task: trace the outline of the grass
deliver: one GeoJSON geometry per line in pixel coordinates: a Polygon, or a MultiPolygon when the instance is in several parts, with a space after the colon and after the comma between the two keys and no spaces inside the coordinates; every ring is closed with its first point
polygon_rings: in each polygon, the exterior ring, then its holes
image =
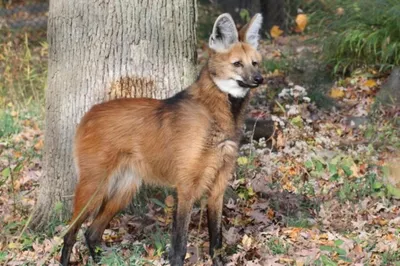
{"type": "Polygon", "coordinates": [[[398,250],[394,251],[390,251],[386,252],[381,255],[381,265],[392,265],[399,266],[400,264],[400,251],[396,251],[398,250]]]}
{"type": "Polygon", "coordinates": [[[157,227],[157,229],[149,235],[150,236],[146,239],[146,243],[150,246],[154,248],[154,256],[161,257],[166,251],[167,244],[170,243],[170,237],[168,233],[164,231],[157,227]]]}
{"type": "Polygon", "coordinates": [[[43,103],[45,86],[47,81],[47,66],[48,46],[46,40],[45,32],[33,32],[24,31],[20,32],[7,32],[0,37],[0,71],[3,73],[0,76],[0,96],[3,102],[10,102],[20,107],[23,107],[32,103],[43,103]]]}
{"type": "Polygon", "coordinates": [[[317,263],[317,265],[338,265],[329,258],[335,257],[339,257],[341,261],[347,262],[351,262],[351,261],[347,256],[347,251],[340,247],[344,242],[341,240],[335,240],[333,246],[326,246],[324,245],[320,246],[320,250],[326,253],[330,253],[330,256],[322,255],[317,263]]]}
{"type": "Polygon", "coordinates": [[[274,255],[283,254],[287,254],[289,249],[289,247],[287,243],[276,237],[272,237],[266,244],[266,245],[271,253],[274,255]]]}
{"type": "Polygon", "coordinates": [[[377,182],[376,175],[371,173],[362,177],[352,180],[348,178],[344,178],[341,186],[337,193],[338,193],[338,199],[343,202],[350,201],[354,202],[366,197],[374,194],[376,191],[374,188],[377,182]]]}
{"type": "Polygon", "coordinates": [[[273,59],[271,60],[264,60],[262,63],[263,68],[264,68],[267,73],[271,72],[272,73],[278,70],[281,72],[285,72],[289,70],[291,62],[289,60],[279,59],[273,59]]]}
{"type": "Polygon", "coordinates": [[[148,234],[143,242],[146,244],[146,251],[141,243],[135,244],[119,244],[114,246],[108,250],[102,252],[102,256],[101,263],[107,265],[151,265],[151,262],[146,258],[160,258],[166,251],[167,244],[170,242],[170,237],[168,233],[159,228],[156,229],[156,230],[148,234]]]}
{"type": "Polygon", "coordinates": [[[396,150],[400,150],[400,133],[399,135],[400,120],[397,115],[392,115],[392,117],[387,117],[391,115],[390,112],[386,114],[384,110],[380,108],[380,104],[375,104],[371,113],[371,118],[364,131],[364,136],[369,142],[372,145],[376,148],[380,148],[390,146],[396,150]],[[382,121],[382,117],[386,117],[385,121],[382,121]]]}
{"type": "Polygon", "coordinates": [[[171,189],[165,187],[161,187],[149,186],[143,185],[139,190],[139,191],[135,196],[132,203],[128,208],[127,211],[135,215],[143,217],[147,214],[148,210],[148,204],[152,202],[153,203],[158,206],[165,209],[167,207],[164,203],[165,198],[169,195],[174,195],[175,192],[171,189]]]}
{"type": "Polygon", "coordinates": [[[12,135],[20,133],[24,126],[28,126],[34,122],[36,127],[41,127],[43,124],[44,115],[44,111],[43,107],[40,103],[32,102],[28,103],[23,107],[19,105],[15,105],[10,101],[6,104],[4,98],[2,103],[1,101],[0,103],[3,107],[0,111],[0,139],[6,139],[12,135]]]}
{"type": "Polygon", "coordinates": [[[400,30],[398,26],[400,22],[400,0],[362,0],[358,1],[342,0],[335,0],[333,1],[323,1],[324,7],[314,13],[311,20],[315,22],[319,22],[320,29],[319,30],[318,39],[322,44],[323,49],[322,54],[325,61],[331,65],[334,73],[340,73],[344,74],[357,68],[364,67],[373,67],[383,71],[400,64],[400,30]]]}
{"type": "Polygon", "coordinates": [[[301,217],[297,218],[289,217],[286,220],[286,226],[288,227],[305,228],[311,228],[313,225],[309,220],[307,217],[301,217]]]}
{"type": "MultiPolygon", "coordinates": [[[[25,120],[35,120],[43,115],[43,99],[47,73],[47,45],[43,37],[32,41],[30,33],[15,34],[0,37],[0,70],[5,74],[0,76],[0,104],[4,107],[0,111],[0,143],[23,130],[25,120]]],[[[320,180],[321,174],[328,174],[333,178],[328,182],[336,182],[340,188],[334,196],[343,202],[356,201],[371,195],[382,196],[390,196],[388,189],[385,184],[380,184],[372,173],[358,178],[349,178],[349,166],[341,159],[335,164],[331,161],[319,163],[317,159],[304,166],[310,172],[312,180],[320,180]]],[[[109,265],[142,265],[149,264],[145,257],[151,257],[148,251],[141,245],[131,244],[127,246],[123,244],[116,244],[102,257],[102,264],[109,265]]],[[[148,202],[166,210],[165,198],[173,192],[169,190],[157,188],[140,189],[133,205],[133,212],[135,216],[145,216],[148,212],[148,202]]],[[[251,153],[249,157],[241,158],[237,172],[237,181],[242,180],[236,191],[241,199],[246,202],[252,202],[258,197],[250,186],[246,186],[246,182],[257,169],[255,155],[251,153]]],[[[54,219],[49,225],[46,234],[33,234],[28,231],[21,236],[21,250],[33,250],[33,244],[37,241],[41,243],[45,239],[57,235],[59,225],[63,223],[57,217],[63,205],[57,204],[54,213],[54,219]]],[[[370,124],[365,133],[372,144],[380,142],[398,143],[399,135],[393,123],[382,126],[378,124],[370,124]]],[[[159,258],[166,252],[166,248],[169,242],[169,235],[164,228],[157,228],[143,237],[146,247],[151,247],[153,256],[159,258]]],[[[306,228],[314,226],[306,214],[306,209],[318,209],[312,205],[302,206],[301,213],[297,216],[282,209],[277,204],[275,211],[284,213],[284,225],[289,227],[306,228]]],[[[292,62],[285,58],[281,60],[273,60],[264,62],[264,67],[269,73],[278,70],[286,73],[291,72],[292,62]]],[[[271,254],[288,254],[291,246],[281,239],[275,237],[267,241],[266,246],[271,254]]],[[[6,235],[18,236],[27,219],[22,219],[4,225],[2,229],[6,235]]],[[[341,251],[339,245],[329,250],[323,250],[330,255],[322,254],[316,265],[336,265],[333,258],[341,251]]],[[[400,260],[400,254],[397,250],[379,254],[382,265],[396,265],[400,260]]],[[[312,182],[299,182],[299,194],[314,197],[316,193],[312,182]]],[[[24,163],[29,164],[29,159],[40,157],[31,144],[30,149],[23,150],[24,163]]],[[[323,92],[311,90],[310,98],[318,104],[318,100],[324,103],[323,92]]],[[[204,36],[208,36],[208,32],[213,25],[204,20],[205,25],[200,25],[200,30],[204,36]]],[[[4,262],[12,251],[0,251],[0,263],[4,262]]],[[[233,244],[229,253],[233,254],[239,251],[233,244]]],[[[314,79],[316,86],[321,85],[321,80],[314,79]]],[[[3,173],[0,177],[0,186],[5,178],[3,173]]],[[[9,194],[13,193],[11,186],[6,190],[9,194]]],[[[22,151],[19,146],[15,146],[16,151],[22,151]]],[[[307,67],[307,61],[301,68],[307,67]]],[[[379,175],[383,170],[378,168],[379,175]]],[[[301,181],[303,176],[298,176],[301,181]]],[[[1,224],[4,220],[0,217],[1,224]]],[[[315,76],[319,77],[316,71],[315,76]]]]}
{"type": "Polygon", "coordinates": [[[15,113],[15,112],[6,107],[5,109],[1,109],[0,112],[0,138],[8,137],[14,134],[20,133],[21,127],[15,113]]]}
{"type": "MultiPolygon", "coordinates": [[[[327,161],[322,158],[313,158],[305,162],[304,166],[308,171],[310,178],[317,179],[323,176],[329,177],[329,182],[336,184],[335,194],[340,202],[356,202],[369,196],[376,197],[383,197],[396,198],[400,197],[400,190],[394,187],[383,178],[386,176],[385,172],[387,172],[386,166],[379,166],[369,161],[369,158],[355,156],[351,157],[340,153],[334,157],[327,161]],[[367,166],[365,168],[367,173],[360,174],[357,164],[361,164],[361,162],[365,162],[367,166]]],[[[300,191],[311,196],[313,196],[314,191],[308,190],[308,183],[304,182],[303,188],[300,191]]],[[[370,146],[370,152],[374,153],[375,151],[371,143],[370,146]]]]}
{"type": "Polygon", "coordinates": [[[5,262],[6,260],[7,252],[5,251],[1,251],[0,254],[0,262],[5,262]]]}
{"type": "MultiPolygon", "coordinates": [[[[120,266],[131,265],[147,265],[148,261],[142,257],[144,252],[143,248],[139,246],[134,246],[130,248],[130,254],[128,258],[124,257],[126,256],[121,256],[121,251],[117,248],[113,248],[111,252],[107,255],[103,256],[100,263],[103,265],[113,265],[117,266],[122,265],[120,266]]],[[[93,263],[92,263],[92,265],[97,265],[93,263]]]]}

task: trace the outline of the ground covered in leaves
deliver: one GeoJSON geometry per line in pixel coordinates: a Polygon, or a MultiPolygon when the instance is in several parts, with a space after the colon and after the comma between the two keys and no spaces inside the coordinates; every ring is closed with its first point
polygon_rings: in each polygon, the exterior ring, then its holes
{"type": "MultiPolygon", "coordinates": [[[[351,76],[331,83],[321,79],[323,75],[314,55],[318,53],[318,48],[305,43],[305,37],[283,37],[273,43],[263,44],[261,49],[265,59],[264,67],[267,84],[256,90],[248,116],[257,121],[271,121],[272,133],[255,140],[252,127],[247,129],[248,142],[242,145],[236,173],[231,183],[234,192],[227,196],[223,215],[224,255],[230,265],[400,265],[400,182],[399,155],[400,139],[398,126],[399,108],[390,104],[378,105],[375,100],[389,74],[366,69],[354,72],[351,76]]],[[[54,221],[42,235],[24,229],[35,202],[35,195],[42,172],[41,160],[43,144],[42,118],[8,103],[3,119],[4,127],[0,144],[1,157],[0,198],[0,263],[7,265],[57,265],[62,240],[60,236],[67,225],[56,216],[63,206],[56,206],[54,221]]],[[[140,194],[132,207],[134,215],[126,212],[116,217],[104,234],[105,250],[102,263],[106,265],[166,265],[174,199],[168,189],[146,189],[140,194]]],[[[195,206],[190,227],[187,261],[189,265],[212,265],[207,255],[208,245],[205,204],[204,199],[195,206]]],[[[92,263],[82,236],[83,229],[73,250],[72,261],[79,265],[92,263]]]]}

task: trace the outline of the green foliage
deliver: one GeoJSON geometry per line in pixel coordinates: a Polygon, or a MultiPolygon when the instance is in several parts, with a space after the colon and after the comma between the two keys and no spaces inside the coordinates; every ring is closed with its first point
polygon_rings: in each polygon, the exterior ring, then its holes
{"type": "Polygon", "coordinates": [[[297,218],[289,217],[286,221],[286,226],[289,227],[304,228],[308,228],[312,227],[312,225],[307,217],[301,217],[297,218]]]}
{"type": "Polygon", "coordinates": [[[276,237],[273,237],[266,243],[268,248],[271,252],[273,255],[282,254],[287,254],[289,247],[287,243],[276,237]]]}
{"type": "Polygon", "coordinates": [[[400,29],[398,25],[400,24],[400,0],[361,0],[357,1],[345,0],[336,0],[332,1],[324,1],[324,7],[313,14],[312,21],[319,21],[320,35],[318,38],[322,43],[323,47],[323,57],[328,63],[333,65],[333,69],[334,73],[350,71],[360,67],[375,67],[381,70],[386,70],[400,64],[400,29]]]}
{"type": "MultiPolygon", "coordinates": [[[[144,258],[145,252],[144,247],[140,244],[130,244],[128,245],[120,245],[112,248],[111,252],[108,251],[103,253],[101,261],[101,265],[153,265],[144,258]],[[129,249],[128,257],[126,253],[122,254],[122,249],[129,249]]],[[[157,228],[155,232],[151,232],[144,240],[147,245],[154,248],[154,252],[153,256],[159,257],[163,255],[166,250],[167,243],[169,243],[169,234],[161,229],[157,228]]]]}
{"type": "Polygon", "coordinates": [[[10,222],[4,225],[3,229],[3,233],[6,234],[13,235],[19,232],[20,229],[23,228],[24,224],[27,221],[23,220],[21,221],[16,221],[10,222]]]}
{"type": "Polygon", "coordinates": [[[63,216],[62,214],[65,207],[63,203],[64,202],[59,201],[54,204],[52,212],[50,221],[47,226],[45,231],[44,231],[47,236],[54,236],[58,234],[59,232],[58,228],[59,226],[64,224],[65,220],[64,222],[63,216]]]}
{"type": "Polygon", "coordinates": [[[319,259],[315,262],[315,265],[322,266],[322,265],[325,266],[337,266],[337,263],[336,263],[332,260],[326,255],[321,255],[319,259]]]}
{"type": "Polygon", "coordinates": [[[134,247],[130,249],[130,256],[128,259],[123,256],[121,256],[121,251],[117,249],[113,249],[111,253],[107,255],[102,256],[101,262],[99,262],[103,265],[113,265],[117,266],[134,265],[149,265],[149,262],[143,258],[142,259],[143,253],[143,248],[139,246],[134,246],[134,247]]]}
{"type": "Polygon", "coordinates": [[[371,145],[375,145],[383,147],[390,146],[394,147],[394,149],[399,150],[400,148],[400,135],[399,130],[400,120],[399,116],[395,116],[383,122],[381,118],[382,114],[379,109],[379,106],[375,106],[372,113],[372,117],[370,123],[368,123],[364,132],[364,136],[368,141],[371,145]]]}
{"type": "Polygon", "coordinates": [[[287,72],[290,68],[290,63],[288,60],[282,59],[272,59],[270,60],[264,60],[262,63],[263,67],[267,73],[271,72],[272,73],[276,70],[278,70],[282,72],[287,72]]]}
{"type": "Polygon", "coordinates": [[[242,20],[246,22],[247,23],[251,19],[249,11],[246,9],[241,9],[240,14],[239,14],[242,20]]]}
{"type": "Polygon", "coordinates": [[[373,185],[376,179],[376,177],[374,174],[370,174],[360,178],[357,178],[353,180],[347,179],[343,179],[343,181],[341,187],[337,193],[338,195],[339,200],[343,202],[348,201],[355,201],[365,197],[373,194],[374,192],[373,185]]]}
{"type": "Polygon", "coordinates": [[[1,30],[0,45],[0,73],[0,96],[12,102],[17,105],[23,106],[32,101],[42,101],[47,78],[47,58],[48,46],[46,42],[46,37],[45,32],[9,32],[5,33],[1,30]]]}
{"type": "Polygon", "coordinates": [[[0,262],[5,262],[7,257],[7,251],[0,251],[0,262]]]}
{"type": "Polygon", "coordinates": [[[7,137],[13,134],[15,134],[19,132],[21,128],[19,124],[17,119],[12,114],[12,112],[10,108],[5,108],[7,109],[0,110],[0,138],[7,137]]]}
{"type": "Polygon", "coordinates": [[[13,102],[9,100],[8,105],[0,100],[0,104],[5,105],[0,111],[0,138],[4,140],[13,135],[20,133],[25,125],[24,126],[24,121],[30,123],[35,123],[36,126],[40,127],[43,123],[44,110],[42,106],[37,103],[32,102],[28,103],[22,108],[21,108],[11,103],[13,102]]]}
{"type": "MultiPolygon", "coordinates": [[[[322,177],[331,182],[335,182],[339,188],[337,192],[338,199],[343,202],[348,201],[356,201],[368,196],[381,197],[387,197],[396,199],[400,198],[400,190],[395,187],[380,180],[385,177],[385,166],[379,167],[377,173],[371,171],[363,175],[360,175],[354,172],[358,169],[356,162],[358,158],[352,158],[348,156],[337,155],[337,156],[328,161],[321,158],[314,157],[304,163],[304,167],[308,170],[310,177],[318,179],[322,177]]],[[[313,193],[307,185],[309,183],[305,183],[301,191],[312,196],[313,193]]],[[[369,167],[377,167],[373,165],[369,165],[369,167]]]]}
{"type": "Polygon", "coordinates": [[[148,213],[148,203],[151,202],[158,206],[162,208],[166,207],[164,203],[165,198],[169,195],[174,195],[174,190],[164,187],[148,186],[144,185],[135,196],[133,203],[129,207],[128,211],[142,217],[148,213]]]}
{"type": "MultiPolygon", "coordinates": [[[[345,255],[347,255],[346,251],[342,248],[340,246],[345,242],[341,240],[337,240],[335,241],[334,242],[334,246],[320,246],[320,250],[323,251],[328,252],[332,254],[337,254],[340,260],[347,262],[351,262],[351,260],[345,255]]],[[[335,263],[328,258],[329,257],[324,258],[321,255],[321,261],[323,265],[336,265],[336,263],[335,263]]]]}
{"type": "MultiPolygon", "coordinates": [[[[388,182],[382,182],[374,179],[371,186],[373,191],[373,196],[378,197],[387,197],[395,199],[400,199],[400,189],[393,185],[388,182]]],[[[388,166],[381,166],[380,168],[380,172],[381,172],[384,178],[384,180],[387,178],[388,174],[387,172],[389,171],[387,167],[388,166]]]]}
{"type": "Polygon", "coordinates": [[[151,234],[146,240],[147,244],[153,247],[155,251],[154,255],[157,256],[161,256],[165,251],[166,253],[166,247],[167,245],[170,241],[170,237],[168,233],[164,231],[163,231],[159,228],[157,228],[156,231],[151,234]]]}
{"type": "Polygon", "coordinates": [[[394,251],[390,251],[386,252],[381,255],[381,265],[392,265],[399,266],[400,264],[400,251],[396,251],[398,250],[394,251]]]}

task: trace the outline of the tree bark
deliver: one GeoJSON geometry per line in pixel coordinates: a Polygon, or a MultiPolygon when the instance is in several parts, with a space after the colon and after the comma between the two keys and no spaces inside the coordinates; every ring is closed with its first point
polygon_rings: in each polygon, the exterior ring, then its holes
{"type": "Polygon", "coordinates": [[[196,60],[196,0],[123,0],[119,1],[101,0],[73,0],[63,1],[51,0],[50,5],[48,28],[49,56],[48,87],[46,93],[46,114],[44,172],[41,182],[31,227],[39,230],[45,228],[54,217],[54,208],[60,201],[64,206],[59,218],[64,219],[69,217],[75,184],[77,178],[73,164],[72,151],[73,138],[76,127],[84,113],[94,104],[118,97],[141,97],[164,98],[169,97],[192,83],[196,74],[195,64],[196,60]]]}
{"type": "Polygon", "coordinates": [[[243,20],[240,15],[240,11],[245,8],[249,13],[251,18],[255,13],[262,13],[264,19],[262,32],[261,32],[264,37],[265,32],[269,33],[271,28],[275,25],[280,27],[282,29],[287,30],[285,23],[285,0],[214,0],[213,2],[220,8],[222,12],[226,12],[231,14],[237,24],[242,25],[248,22],[243,20]]]}
{"type": "Polygon", "coordinates": [[[272,27],[274,26],[278,26],[282,29],[285,29],[285,1],[283,0],[260,0],[261,8],[261,12],[264,18],[265,18],[264,29],[269,33],[272,27]]]}
{"type": "Polygon", "coordinates": [[[214,0],[214,1],[223,12],[226,12],[231,14],[234,19],[235,22],[241,25],[245,25],[248,21],[244,21],[242,17],[240,15],[241,10],[244,9],[248,11],[249,13],[249,18],[260,12],[260,0],[214,0]]]}

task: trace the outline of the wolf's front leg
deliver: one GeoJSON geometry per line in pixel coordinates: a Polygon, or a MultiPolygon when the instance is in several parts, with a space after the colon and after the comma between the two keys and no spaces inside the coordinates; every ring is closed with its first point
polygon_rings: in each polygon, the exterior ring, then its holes
{"type": "Polygon", "coordinates": [[[187,243],[188,227],[190,222],[191,212],[193,204],[193,199],[191,199],[191,196],[185,197],[184,195],[180,195],[178,190],[178,204],[175,213],[173,223],[172,234],[171,249],[169,254],[169,258],[171,266],[183,266],[187,250],[187,243]]]}

